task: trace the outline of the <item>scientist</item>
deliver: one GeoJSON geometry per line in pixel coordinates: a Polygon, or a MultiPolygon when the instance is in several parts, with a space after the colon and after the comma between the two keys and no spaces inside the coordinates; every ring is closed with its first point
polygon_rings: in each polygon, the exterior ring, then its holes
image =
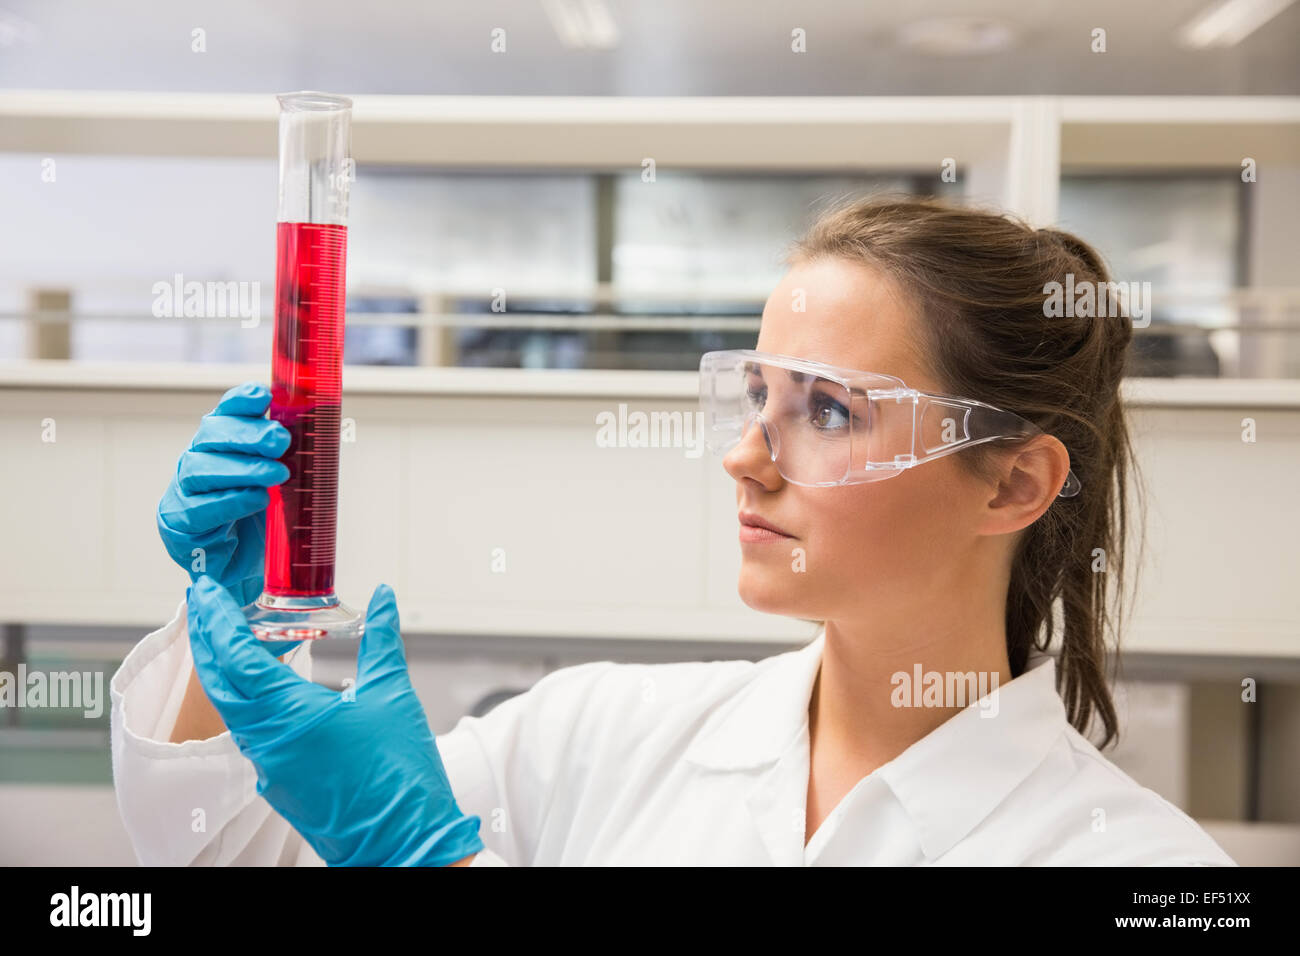
{"type": "Polygon", "coordinates": [[[286,479],[287,432],[264,416],[269,397],[261,386],[232,388],[202,423],[158,509],[166,549],[187,570],[197,547],[207,556],[174,620],[133,648],[111,683],[114,775],[122,816],[143,864],[522,865],[1233,864],[1187,815],[1122,773],[1098,751],[1116,738],[1118,721],[1104,669],[1108,622],[1117,627],[1131,449],[1118,391],[1133,327],[1128,317],[1047,316],[1043,288],[1053,282],[1105,289],[1108,277],[1096,252],[1072,235],[934,201],[867,199],[832,209],[793,250],[787,273],[765,305],[757,349],[706,354],[700,365],[704,424],[737,488],[741,598],[754,609],[823,623],[811,644],[761,661],[632,665],[597,662],[557,670],[481,718],[466,717],[435,741],[408,677],[393,592],[380,585],[369,604],[354,699],[310,682],[252,638],[240,609],[261,591],[267,488],[286,479]]]}

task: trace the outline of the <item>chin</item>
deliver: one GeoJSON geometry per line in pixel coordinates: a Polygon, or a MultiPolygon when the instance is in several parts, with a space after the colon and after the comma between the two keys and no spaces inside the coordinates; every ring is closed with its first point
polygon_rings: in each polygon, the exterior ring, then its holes
{"type": "Polygon", "coordinates": [[[814,610],[803,606],[802,602],[792,601],[790,574],[755,573],[742,569],[738,585],[738,594],[742,601],[753,610],[776,615],[803,618],[816,617],[814,610]]]}

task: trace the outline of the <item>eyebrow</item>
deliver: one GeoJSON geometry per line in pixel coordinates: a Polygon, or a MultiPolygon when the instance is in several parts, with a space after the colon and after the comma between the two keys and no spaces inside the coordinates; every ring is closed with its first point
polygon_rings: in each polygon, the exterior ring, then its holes
{"type": "MultiPolygon", "coordinates": [[[[786,373],[793,382],[797,384],[803,384],[809,381],[827,381],[822,377],[810,373],[786,369],[786,373]]],[[[762,367],[759,363],[751,362],[745,362],[745,372],[756,375],[759,378],[763,380],[762,367]]]]}

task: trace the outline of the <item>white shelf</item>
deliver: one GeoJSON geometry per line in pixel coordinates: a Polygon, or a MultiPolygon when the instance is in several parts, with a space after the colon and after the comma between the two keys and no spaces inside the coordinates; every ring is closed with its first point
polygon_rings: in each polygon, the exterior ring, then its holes
{"type": "MultiPolygon", "coordinates": [[[[735,483],[683,425],[676,438],[650,448],[601,443],[598,423],[622,403],[639,410],[688,413],[695,407],[696,375],[690,372],[553,371],[356,367],[345,370],[345,412],[356,426],[340,450],[339,583],[344,597],[360,604],[379,580],[397,589],[405,625],[424,633],[789,643],[810,632],[797,620],[760,615],[738,599],[735,483]],[[491,561],[508,553],[510,573],[498,573],[491,561]]],[[[155,628],[175,612],[185,578],[159,545],[155,514],[162,489],[195,425],[225,388],[249,379],[267,381],[269,367],[238,365],[127,365],[52,362],[0,365],[0,432],[13,459],[0,507],[0,527],[23,547],[0,552],[0,621],[155,628]],[[58,441],[45,441],[43,430],[55,422],[58,441]]],[[[1300,658],[1300,618],[1293,595],[1300,521],[1293,480],[1300,444],[1300,382],[1136,380],[1125,383],[1148,508],[1142,515],[1147,550],[1124,643],[1128,650],[1163,655],[1300,658]],[[1239,420],[1246,414],[1258,421],[1258,442],[1243,443],[1239,420]]]]}
{"type": "MultiPolygon", "coordinates": [[[[663,168],[860,169],[934,168],[954,150],[954,128],[960,127],[961,163],[989,157],[1003,149],[1016,114],[1016,97],[745,98],[475,97],[361,95],[354,97],[354,152],[357,162],[440,166],[507,167],[638,168],[648,154],[663,168]]],[[[0,91],[0,152],[274,157],[277,105],[273,96],[62,91],[0,91]]]]}
{"type": "MultiPolygon", "coordinates": [[[[474,395],[582,397],[648,397],[693,400],[698,396],[698,377],[694,371],[673,371],[344,366],[344,386],[347,394],[388,395],[474,395]]],[[[244,381],[269,381],[269,365],[214,363],[120,363],[42,360],[0,364],[0,388],[103,389],[126,391],[219,391],[244,381]]],[[[1300,408],[1300,380],[1205,379],[1191,378],[1134,378],[1123,381],[1122,394],[1127,405],[1138,407],[1241,408],[1300,408]]]]}
{"type": "MultiPolygon", "coordinates": [[[[1060,169],[1235,167],[1247,155],[1261,163],[1292,162],[1300,155],[1300,97],[563,97],[493,97],[361,95],[354,97],[354,158],[361,163],[450,168],[641,170],[643,159],[653,158],[659,170],[934,171],[949,157],[957,163],[968,198],[1004,208],[1040,225],[1055,221],[1060,169]]],[[[277,105],[273,95],[32,90],[0,92],[0,153],[272,158],[275,154],[277,105]]]]}

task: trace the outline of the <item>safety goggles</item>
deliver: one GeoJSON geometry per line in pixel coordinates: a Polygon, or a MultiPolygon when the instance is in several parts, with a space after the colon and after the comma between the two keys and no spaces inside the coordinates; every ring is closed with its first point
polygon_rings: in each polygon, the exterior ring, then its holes
{"type": "MultiPolygon", "coordinates": [[[[769,455],[787,482],[808,486],[835,486],[887,479],[917,465],[975,445],[1002,440],[1024,440],[1044,433],[1023,417],[979,401],[918,391],[894,376],[835,367],[812,361],[749,350],[705,352],[700,362],[700,398],[706,447],[721,454],[738,444],[754,424],[760,427],[769,455]]],[[[1079,493],[1082,485],[1071,470],[1058,496],[1071,497],[1079,493]]]]}

